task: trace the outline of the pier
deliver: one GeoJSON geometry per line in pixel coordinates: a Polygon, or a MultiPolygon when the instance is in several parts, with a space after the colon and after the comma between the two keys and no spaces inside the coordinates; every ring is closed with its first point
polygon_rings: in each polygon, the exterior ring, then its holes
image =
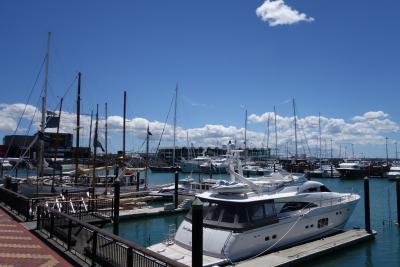
{"type": "Polygon", "coordinates": [[[241,262],[235,265],[238,267],[251,267],[255,266],[274,267],[290,266],[311,260],[326,254],[335,252],[339,250],[374,238],[376,232],[369,233],[364,229],[355,229],[347,231],[331,236],[327,237],[311,242],[292,247],[252,259],[241,262]]]}

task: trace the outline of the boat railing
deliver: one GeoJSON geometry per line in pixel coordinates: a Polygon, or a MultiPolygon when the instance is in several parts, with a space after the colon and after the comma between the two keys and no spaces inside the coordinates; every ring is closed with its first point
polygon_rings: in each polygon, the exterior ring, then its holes
{"type": "MultiPolygon", "coordinates": [[[[304,215],[309,212],[316,207],[315,206],[311,204],[315,204],[319,206],[317,207],[331,207],[339,204],[348,202],[356,199],[358,195],[352,193],[344,196],[326,199],[321,199],[317,201],[314,201],[299,211],[304,215]]],[[[284,215],[286,216],[281,216],[280,215],[279,220],[287,219],[290,218],[299,216],[297,215],[284,215]]]]}
{"type": "Polygon", "coordinates": [[[155,267],[164,266],[171,266],[182,267],[187,266],[182,264],[134,243],[128,241],[107,231],[82,221],[77,218],[51,208],[42,205],[38,207],[37,230],[48,236],[48,238],[58,243],[66,249],[87,263],[93,266],[121,266],[125,267],[142,266],[151,266],[155,267]]]}
{"type": "Polygon", "coordinates": [[[339,197],[332,198],[326,199],[320,199],[320,200],[315,203],[319,203],[319,207],[328,207],[343,203],[349,202],[350,201],[355,200],[356,196],[355,194],[350,194],[339,197]]]}

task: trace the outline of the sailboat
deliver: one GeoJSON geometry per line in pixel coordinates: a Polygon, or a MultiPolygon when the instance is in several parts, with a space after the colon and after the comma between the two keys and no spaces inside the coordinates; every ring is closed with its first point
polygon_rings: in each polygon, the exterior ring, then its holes
{"type": "Polygon", "coordinates": [[[167,163],[162,164],[162,163],[153,164],[149,165],[150,170],[153,172],[170,172],[181,171],[181,167],[177,165],[176,164],[176,127],[177,107],[178,87],[178,85],[176,85],[174,101],[174,120],[173,141],[173,150],[172,161],[172,165],[168,165],[167,163]]]}

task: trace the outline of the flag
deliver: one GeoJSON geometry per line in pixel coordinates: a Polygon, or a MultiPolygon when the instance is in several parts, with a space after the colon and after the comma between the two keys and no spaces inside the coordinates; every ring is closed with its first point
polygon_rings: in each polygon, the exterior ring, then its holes
{"type": "Polygon", "coordinates": [[[100,147],[103,152],[105,152],[105,151],[102,145],[98,140],[94,140],[94,146],[96,147],[100,147]]]}
{"type": "Polygon", "coordinates": [[[59,125],[60,121],[60,117],[58,116],[47,116],[46,121],[46,128],[57,128],[59,125]]]}
{"type": "Polygon", "coordinates": [[[149,125],[147,128],[147,133],[149,136],[153,134],[149,131],[149,125]]]}

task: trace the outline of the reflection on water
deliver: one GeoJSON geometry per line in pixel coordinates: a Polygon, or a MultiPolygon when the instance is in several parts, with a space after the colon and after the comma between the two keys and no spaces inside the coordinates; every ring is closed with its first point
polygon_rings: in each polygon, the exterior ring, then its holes
{"type": "MultiPolygon", "coordinates": [[[[129,221],[124,221],[120,222],[120,236],[125,239],[141,245],[146,246],[164,241],[166,238],[169,230],[169,226],[173,224],[178,228],[184,217],[184,214],[180,214],[174,215],[152,217],[148,219],[141,219],[129,221]]],[[[112,232],[112,225],[107,225],[105,228],[111,232],[112,232]]]]}

